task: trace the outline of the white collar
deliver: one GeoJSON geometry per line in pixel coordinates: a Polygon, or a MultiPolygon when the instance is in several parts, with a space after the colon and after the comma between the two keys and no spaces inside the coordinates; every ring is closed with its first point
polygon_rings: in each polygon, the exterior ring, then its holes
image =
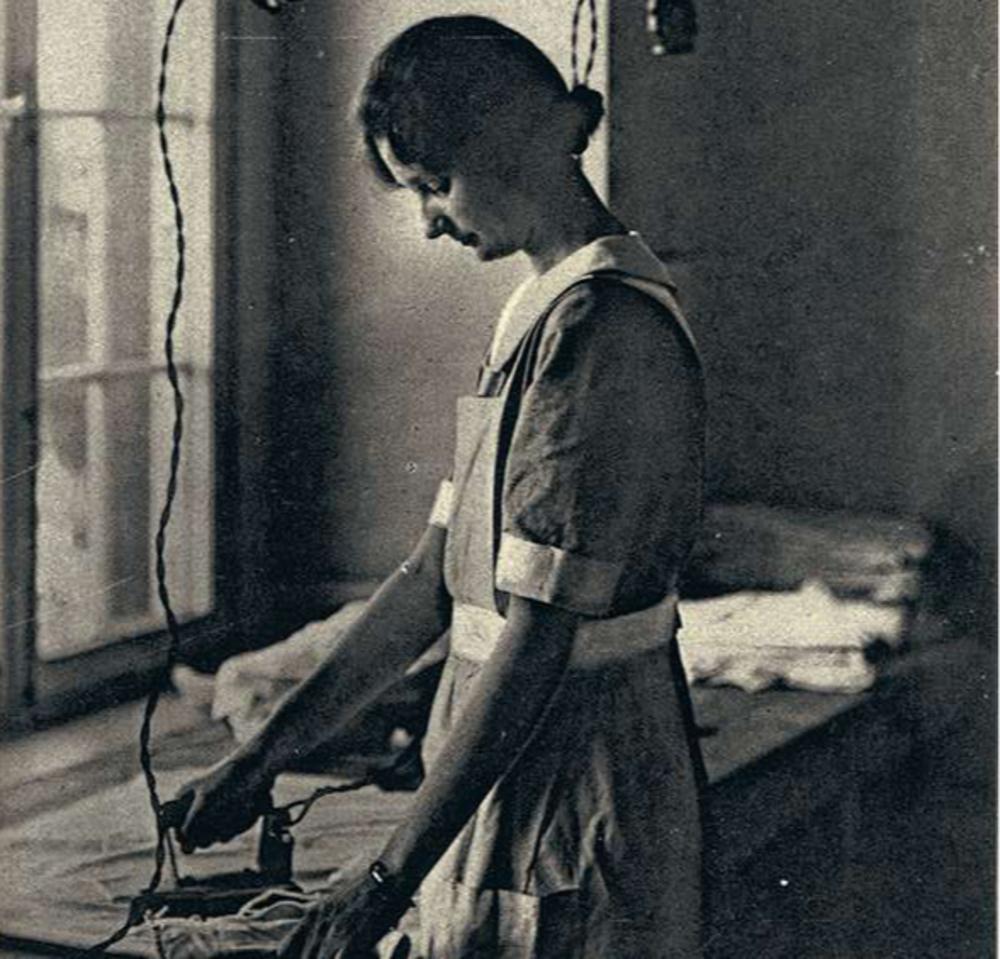
{"type": "Polygon", "coordinates": [[[630,233],[600,237],[565,258],[543,274],[530,277],[515,290],[502,311],[491,345],[486,365],[493,371],[501,370],[536,321],[563,292],[586,276],[601,272],[620,273],[675,289],[666,268],[637,233],[630,233]]]}

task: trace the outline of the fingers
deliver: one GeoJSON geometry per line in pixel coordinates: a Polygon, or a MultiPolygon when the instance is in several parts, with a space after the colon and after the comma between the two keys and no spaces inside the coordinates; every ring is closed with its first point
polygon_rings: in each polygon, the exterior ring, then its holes
{"type": "Polygon", "coordinates": [[[308,936],[310,918],[308,914],[281,943],[277,952],[278,959],[301,959],[305,943],[308,936]]]}
{"type": "Polygon", "coordinates": [[[180,829],[187,815],[188,809],[194,794],[182,791],[178,797],[163,804],[160,810],[162,825],[167,829],[180,829]]]}
{"type": "Polygon", "coordinates": [[[308,912],[294,930],[281,944],[278,951],[278,959],[307,959],[318,954],[315,949],[317,928],[322,919],[324,903],[319,903],[310,907],[308,912]]]}
{"type": "Polygon", "coordinates": [[[317,913],[305,945],[303,959],[333,959],[336,949],[336,944],[332,942],[337,910],[328,903],[324,903],[317,913]]]}
{"type": "Polygon", "coordinates": [[[200,791],[196,791],[191,794],[191,799],[188,805],[187,812],[182,823],[176,830],[182,851],[186,854],[191,854],[198,847],[208,845],[198,827],[201,819],[205,804],[204,796],[200,791]]]}
{"type": "Polygon", "coordinates": [[[204,795],[198,794],[192,804],[187,817],[178,831],[182,849],[187,855],[199,848],[206,848],[214,844],[228,842],[250,827],[254,820],[249,820],[237,810],[228,811],[224,814],[216,807],[212,809],[204,795]]]}

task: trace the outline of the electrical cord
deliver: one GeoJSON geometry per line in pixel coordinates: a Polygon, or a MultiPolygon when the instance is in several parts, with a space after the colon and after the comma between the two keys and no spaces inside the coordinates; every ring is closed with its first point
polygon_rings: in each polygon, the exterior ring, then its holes
{"type": "Polygon", "coordinates": [[[592,71],[595,63],[598,41],[598,17],[596,0],[576,0],[572,21],[571,36],[571,65],[573,86],[587,86],[592,71]],[[582,75],[579,70],[579,39],[581,14],[585,2],[588,3],[590,18],[590,42],[587,60],[582,75]]]}
{"type": "MultiPolygon", "coordinates": [[[[180,882],[176,854],[160,797],[151,752],[152,722],[161,697],[179,653],[181,638],[180,624],[172,605],[167,579],[166,556],[167,533],[177,493],[182,449],[185,402],[175,357],[174,336],[183,299],[186,268],[186,241],[183,208],[171,158],[167,129],[166,96],[169,58],[179,16],[186,0],[174,0],[162,43],[155,115],[162,166],[173,208],[176,240],[176,264],[173,294],[165,325],[164,349],[167,375],[173,398],[174,414],[167,485],[155,539],[155,572],[158,597],[164,613],[168,636],[166,659],[163,671],[155,682],[146,700],[139,733],[139,759],[157,829],[153,872],[143,895],[155,892],[161,884],[164,867],[168,860],[175,882],[180,882]]],[[[291,826],[301,821],[317,800],[327,795],[356,790],[370,783],[365,779],[336,786],[319,787],[308,797],[283,806],[291,826]]],[[[109,937],[83,951],[83,956],[99,955],[120,941],[145,918],[134,902],[125,920],[109,937]]],[[[162,944],[157,936],[157,950],[163,956],[162,944]]]]}
{"type": "MultiPolygon", "coordinates": [[[[139,759],[156,822],[157,833],[153,872],[145,893],[152,893],[159,887],[168,853],[174,878],[179,880],[175,851],[164,820],[151,753],[152,720],[178,654],[180,645],[180,625],[172,606],[166,576],[166,536],[177,492],[183,434],[184,397],[175,360],[174,337],[184,289],[186,243],[181,199],[170,156],[165,103],[170,49],[180,12],[187,0],[175,0],[166,28],[161,53],[155,119],[158,131],[160,154],[174,212],[177,254],[174,291],[166,323],[164,347],[168,378],[174,399],[174,416],[168,480],[155,541],[157,593],[166,619],[168,645],[164,671],[154,684],[146,700],[139,735],[139,759]]],[[[85,955],[100,954],[122,939],[144,918],[133,905],[123,924],[107,938],[86,950],[85,955]]]]}

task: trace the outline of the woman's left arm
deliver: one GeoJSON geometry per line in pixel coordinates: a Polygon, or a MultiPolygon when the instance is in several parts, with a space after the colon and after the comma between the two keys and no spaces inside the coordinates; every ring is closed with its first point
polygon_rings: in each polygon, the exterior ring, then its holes
{"type": "Polygon", "coordinates": [[[411,814],[391,837],[379,861],[386,869],[386,882],[381,886],[367,874],[357,877],[316,909],[285,945],[282,955],[316,959],[332,959],[371,947],[401,914],[408,900],[530,738],[560,684],[568,662],[579,617],[575,613],[512,595],[502,640],[477,677],[473,691],[436,762],[416,794],[411,814]]]}
{"type": "Polygon", "coordinates": [[[529,739],[559,684],[567,665],[579,616],[557,607],[511,595],[503,638],[481,671],[459,722],[418,793],[411,817],[392,836],[381,859],[406,896],[413,893],[529,739]]]}

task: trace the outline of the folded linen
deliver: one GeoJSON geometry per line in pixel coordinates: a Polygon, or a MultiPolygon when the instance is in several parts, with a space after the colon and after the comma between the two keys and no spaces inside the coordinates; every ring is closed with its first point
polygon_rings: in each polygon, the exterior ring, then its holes
{"type": "Polygon", "coordinates": [[[902,607],[839,599],[824,584],[808,580],[797,591],[780,593],[746,591],[711,599],[686,601],[681,604],[682,627],[679,637],[682,658],[690,681],[714,685],[733,685],[752,692],[777,684],[818,692],[851,693],[870,688],[877,674],[865,651],[878,640],[894,648],[904,640],[905,611],[902,607]]]}

